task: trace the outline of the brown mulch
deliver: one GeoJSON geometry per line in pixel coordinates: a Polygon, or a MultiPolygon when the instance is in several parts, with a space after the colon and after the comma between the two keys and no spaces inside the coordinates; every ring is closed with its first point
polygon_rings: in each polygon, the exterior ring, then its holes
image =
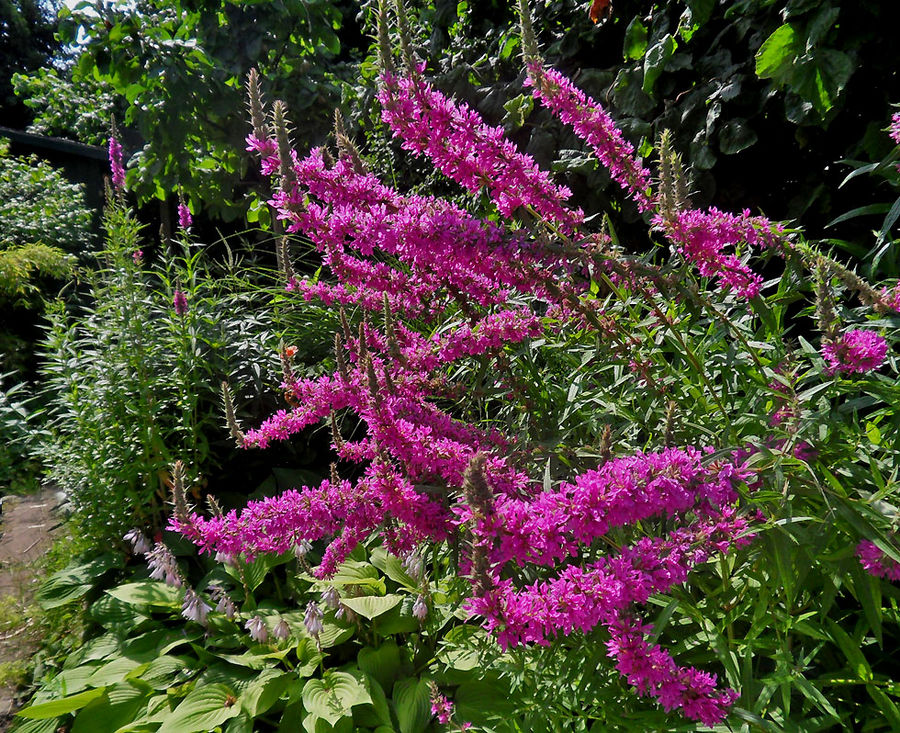
{"type": "MultiPolygon", "coordinates": [[[[37,495],[23,497],[8,497],[4,498],[0,520],[0,599],[11,595],[17,599],[17,606],[24,609],[28,606],[41,580],[40,569],[40,559],[50,547],[59,521],[52,511],[58,502],[55,490],[45,489],[37,495]]],[[[23,617],[21,626],[0,633],[0,662],[10,662],[28,658],[35,651],[37,644],[31,633],[31,619],[23,617]]],[[[17,703],[16,690],[13,686],[0,687],[0,732],[6,731],[17,703]]]]}

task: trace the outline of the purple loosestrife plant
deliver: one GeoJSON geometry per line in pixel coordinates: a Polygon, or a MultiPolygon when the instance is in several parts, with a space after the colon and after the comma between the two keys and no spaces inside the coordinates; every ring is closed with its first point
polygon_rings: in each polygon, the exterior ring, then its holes
{"type": "Polygon", "coordinates": [[[108,153],[111,172],[111,178],[113,186],[117,191],[124,191],[125,185],[125,172],[123,162],[123,150],[121,145],[114,133],[109,139],[108,148],[108,153]]]}
{"type": "MultiPolygon", "coordinates": [[[[626,256],[603,234],[588,231],[582,212],[568,203],[569,193],[471,109],[448,98],[423,79],[424,67],[410,63],[400,71],[384,56],[379,91],[383,119],[407,151],[426,158],[470,192],[486,190],[502,220],[483,218],[435,197],[405,194],[386,186],[343,145],[336,160],[319,148],[302,157],[288,148],[280,116],[270,138],[260,123],[247,141],[274,185],[269,203],[286,230],[311,240],[331,277],[287,277],[286,292],[336,309],[341,326],[334,340],[333,367],[317,377],[299,377],[287,369],[281,386],[290,403],[255,428],[234,434],[244,448],[264,448],[319,423],[330,427],[335,456],[354,467],[351,479],[339,475],[208,518],[195,512],[172,519],[171,526],[208,552],[234,557],[294,551],[316,579],[332,578],[358,545],[376,540],[397,557],[415,558],[422,548],[446,542],[459,550],[458,574],[470,584],[465,608],[506,648],[552,645],[569,634],[601,632],[613,665],[637,693],[706,726],[723,723],[738,695],[711,672],[680,664],[656,637],[645,616],[655,596],[674,592],[748,547],[766,519],[748,506],[772,465],[768,453],[789,452],[793,461],[816,461],[817,450],[799,437],[803,414],[792,387],[771,386],[776,417],[758,404],[763,434],[743,439],[705,369],[681,310],[685,303],[702,310],[746,347],[756,383],[769,385],[782,366],[751,347],[743,330],[687,276],[679,264],[659,266],[626,256]],[[572,376],[546,368],[539,378],[569,380],[562,394],[576,395],[581,377],[600,385],[604,369],[627,381],[626,365],[633,364],[643,381],[630,389],[659,402],[678,389],[683,372],[653,354],[653,345],[673,341],[670,361],[684,361],[700,385],[689,399],[707,398],[721,412],[702,425],[709,439],[675,442],[677,409],[667,410],[666,426],[641,425],[641,449],[615,445],[605,430],[595,451],[544,453],[554,440],[527,423],[491,418],[501,402],[520,403],[527,414],[545,386],[517,383],[511,357],[534,361],[535,343],[567,343],[589,337],[592,347],[572,376]],[[478,391],[495,395],[483,411],[470,408],[478,391]],[[346,438],[341,430],[343,414],[364,427],[346,438]],[[470,386],[456,375],[481,375],[470,386]]],[[[736,252],[808,255],[765,217],[672,205],[673,181],[660,181],[661,195],[651,193],[649,173],[606,111],[532,54],[527,71],[536,96],[585,140],[657,231],[703,276],[713,278],[745,308],[762,293],[763,280],[736,252]]],[[[871,371],[884,361],[888,342],[873,332],[850,331],[824,347],[843,371],[871,371]]],[[[419,587],[411,612],[424,627],[433,617],[421,560],[403,563],[419,587]]],[[[323,610],[309,599],[303,621],[313,637],[322,631],[323,610]]],[[[344,609],[334,587],[320,597],[329,611],[344,609]]],[[[442,695],[433,714],[449,719],[453,709],[442,695]]],[[[859,551],[867,568],[882,567],[869,548],[859,551]]],[[[257,616],[247,627],[257,640],[266,628],[257,616]]],[[[873,308],[894,296],[869,289],[873,308]]]]}
{"type": "Polygon", "coordinates": [[[840,334],[836,339],[826,341],[821,350],[831,372],[856,373],[864,374],[878,369],[884,362],[888,349],[887,341],[880,335],[872,331],[857,329],[852,329],[840,334]]]}

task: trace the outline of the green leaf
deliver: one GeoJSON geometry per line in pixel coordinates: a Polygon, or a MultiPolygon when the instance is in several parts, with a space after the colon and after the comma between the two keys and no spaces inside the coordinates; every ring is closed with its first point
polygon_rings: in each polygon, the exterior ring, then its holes
{"type": "Polygon", "coordinates": [[[149,695],[146,689],[141,689],[126,682],[107,689],[106,693],[101,697],[91,702],[79,712],[71,729],[72,733],[95,733],[102,730],[112,731],[126,725],[137,717],[142,709],[146,707],[149,695]]]}
{"type": "Polygon", "coordinates": [[[453,698],[459,715],[464,720],[483,721],[487,717],[507,714],[512,711],[514,707],[510,700],[509,691],[503,689],[496,684],[486,681],[475,680],[461,684],[453,698]]]}
{"type": "Polygon", "coordinates": [[[93,587],[93,581],[111,569],[123,567],[123,557],[118,554],[107,553],[87,562],[78,561],[73,563],[53,575],[44,582],[36,593],[36,597],[42,608],[49,610],[66,604],[82,597],[93,587]]]}
{"type": "Polygon", "coordinates": [[[285,691],[295,676],[289,672],[281,674],[275,670],[270,669],[265,671],[242,692],[239,698],[241,709],[251,716],[255,717],[264,713],[270,709],[285,691]]]}
{"type": "Polygon", "coordinates": [[[158,733],[198,733],[212,730],[240,713],[240,706],[236,704],[236,696],[233,689],[221,683],[194,687],[171,714],[166,717],[158,733]]]}
{"type": "Polygon", "coordinates": [[[644,74],[642,90],[646,95],[652,95],[656,81],[663,71],[666,64],[675,52],[677,45],[675,38],[670,34],[666,34],[662,39],[649,48],[644,59],[644,74]]]}
{"type": "Polygon", "coordinates": [[[764,42],[755,56],[755,68],[757,77],[765,79],[773,79],[780,83],[785,81],[790,73],[795,59],[802,49],[802,45],[796,30],[792,24],[784,24],[775,30],[764,42]]]}
{"type": "Polygon", "coordinates": [[[385,690],[390,691],[400,668],[400,649],[393,640],[384,641],[378,648],[367,647],[360,650],[357,659],[357,663],[360,669],[374,678],[385,690]]]}
{"type": "Polygon", "coordinates": [[[395,684],[392,696],[401,733],[420,733],[426,729],[431,718],[430,687],[428,680],[410,678],[399,681],[395,684]]]}
{"type": "Polygon", "coordinates": [[[793,683],[806,698],[812,702],[821,710],[830,716],[840,720],[840,717],[835,709],[821,691],[811,682],[801,675],[797,675],[793,680],[793,683]]]}
{"type": "Polygon", "coordinates": [[[106,688],[98,688],[89,690],[61,699],[29,706],[17,712],[16,715],[22,718],[40,720],[53,718],[79,710],[92,701],[102,696],[106,688]]]}
{"type": "Polygon", "coordinates": [[[641,21],[640,16],[635,16],[629,24],[626,30],[623,48],[623,54],[625,59],[638,60],[642,58],[648,46],[648,32],[646,27],[641,21]]]}
{"type": "Polygon", "coordinates": [[[715,5],[715,0],[687,0],[687,5],[691,12],[692,23],[698,26],[702,26],[709,20],[715,5]]]}
{"type": "Polygon", "coordinates": [[[302,697],[304,708],[310,713],[324,719],[333,725],[343,717],[351,716],[353,705],[372,703],[371,698],[365,686],[357,677],[345,672],[326,671],[324,679],[309,679],[303,688],[302,697]]]}
{"type": "Polygon", "coordinates": [[[402,600],[401,596],[393,594],[383,596],[363,596],[352,598],[343,598],[341,602],[359,615],[371,620],[387,612],[399,604],[402,600]]]}
{"type": "Polygon", "coordinates": [[[372,551],[370,559],[372,565],[383,573],[389,578],[404,587],[412,591],[418,591],[418,583],[403,569],[401,560],[396,556],[389,553],[382,547],[377,547],[372,551]]]}
{"type": "Polygon", "coordinates": [[[851,639],[847,633],[830,618],[825,619],[832,640],[843,652],[851,668],[855,673],[858,679],[868,682],[872,680],[872,671],[858,644],[851,639]]]}
{"type": "Polygon", "coordinates": [[[180,608],[183,601],[183,591],[158,581],[150,580],[121,585],[105,592],[109,595],[119,600],[132,605],[147,606],[161,606],[171,608],[180,608]]]}
{"type": "Polygon", "coordinates": [[[868,693],[876,704],[879,710],[888,721],[892,730],[900,730],[900,710],[891,698],[875,685],[867,685],[866,688],[868,693]]]}
{"type": "Polygon", "coordinates": [[[503,122],[514,130],[521,128],[532,111],[534,106],[534,101],[532,95],[528,94],[521,94],[503,104],[506,112],[503,122]]]}
{"type": "Polygon", "coordinates": [[[741,118],[734,118],[727,121],[722,127],[719,132],[719,147],[722,153],[727,155],[734,154],[742,151],[756,143],[758,137],[754,130],[750,128],[745,119],[741,118]]]}

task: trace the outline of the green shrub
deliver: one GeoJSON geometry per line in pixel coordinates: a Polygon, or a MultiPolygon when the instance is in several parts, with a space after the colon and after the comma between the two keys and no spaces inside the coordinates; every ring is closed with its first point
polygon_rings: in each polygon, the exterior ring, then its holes
{"type": "Polygon", "coordinates": [[[84,206],[83,185],[70,183],[58,170],[34,156],[21,158],[8,155],[8,145],[0,143],[0,239],[0,251],[13,246],[39,243],[70,253],[80,253],[88,249],[92,240],[92,211],[84,206]]]}
{"type": "Polygon", "coordinates": [[[141,255],[140,223],[117,203],[106,211],[108,249],[100,255],[101,270],[89,275],[88,303],[68,309],[61,301],[48,308],[49,325],[43,348],[44,395],[51,436],[37,448],[46,466],[48,478],[68,493],[82,527],[96,545],[118,540],[130,527],[158,527],[163,515],[169,466],[181,457],[196,471],[192,479],[202,480],[221,458],[226,435],[221,427],[219,384],[231,375],[262,390],[268,379],[265,369],[256,371],[254,380],[246,364],[271,362],[276,350],[267,340],[269,312],[258,295],[244,294],[242,282],[219,270],[215,276],[202,264],[203,253],[189,250],[186,241],[171,245],[184,251],[156,266],[148,266],[141,255]],[[186,298],[187,310],[179,313],[173,303],[177,291],[186,298]]]}

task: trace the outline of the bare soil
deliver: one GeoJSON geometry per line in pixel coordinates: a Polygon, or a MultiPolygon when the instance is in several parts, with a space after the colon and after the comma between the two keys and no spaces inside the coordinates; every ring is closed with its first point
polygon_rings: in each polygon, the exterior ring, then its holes
{"type": "MultiPolygon", "coordinates": [[[[25,497],[5,497],[0,518],[0,599],[6,600],[9,595],[16,599],[16,607],[24,609],[30,605],[34,593],[41,580],[40,560],[52,543],[55,529],[59,522],[53,511],[57,501],[55,492],[48,488],[38,494],[25,497]]],[[[0,663],[27,659],[36,649],[37,643],[32,634],[32,621],[23,614],[22,623],[10,630],[0,632],[0,663]]],[[[17,704],[16,689],[12,686],[0,687],[0,731],[5,731],[17,704]]]]}

